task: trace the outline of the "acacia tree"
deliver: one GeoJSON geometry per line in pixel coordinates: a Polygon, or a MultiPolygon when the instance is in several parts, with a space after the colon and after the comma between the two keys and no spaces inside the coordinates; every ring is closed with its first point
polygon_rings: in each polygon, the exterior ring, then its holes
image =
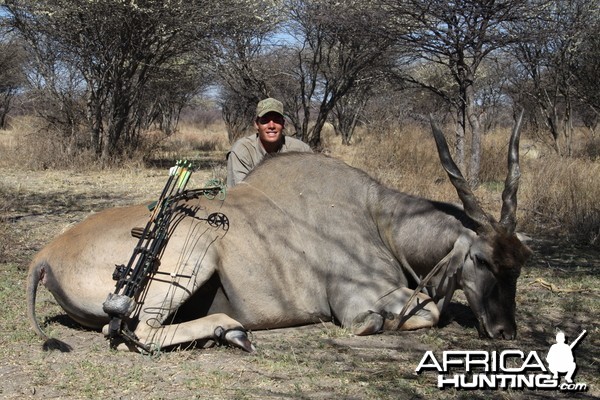
{"type": "Polygon", "coordinates": [[[412,56],[407,62],[413,65],[423,61],[436,63],[445,67],[457,86],[457,97],[413,75],[401,70],[401,75],[403,79],[434,91],[448,99],[456,99],[459,125],[456,136],[456,159],[463,168],[466,161],[466,149],[465,142],[469,129],[471,134],[471,146],[468,176],[471,184],[478,185],[481,153],[481,127],[474,101],[479,68],[486,57],[500,48],[520,39],[510,35],[506,28],[508,23],[519,20],[529,19],[535,12],[528,0],[459,0],[451,2],[434,2],[427,0],[415,0],[391,1],[383,0],[388,10],[388,33],[395,36],[398,41],[412,49],[412,56]]]}
{"type": "MultiPolygon", "coordinates": [[[[239,2],[233,0],[228,2],[208,0],[182,1],[135,0],[131,1],[103,0],[7,0],[4,5],[14,26],[28,43],[35,62],[35,72],[47,94],[70,107],[79,106],[84,110],[83,128],[76,118],[69,120],[64,132],[77,132],[83,129],[86,139],[81,141],[94,151],[99,159],[108,163],[139,143],[140,133],[156,115],[164,115],[156,103],[161,98],[155,95],[159,90],[163,94],[182,80],[181,72],[185,73],[186,82],[192,83],[188,89],[193,92],[198,82],[195,78],[189,79],[190,71],[196,71],[197,63],[189,61],[216,35],[226,33],[229,21],[238,17],[231,12],[239,2]],[[68,97],[55,96],[65,93],[65,88],[69,88],[68,97]],[[68,104],[64,101],[65,97],[72,101],[68,104]]],[[[185,102],[180,84],[174,92],[185,102]]]]}
{"type": "Polygon", "coordinates": [[[251,126],[255,115],[256,105],[261,99],[272,95],[268,86],[269,77],[273,60],[269,54],[264,55],[265,50],[264,41],[269,32],[269,26],[263,26],[264,30],[257,30],[247,31],[219,41],[217,48],[218,55],[215,69],[222,86],[220,97],[223,118],[227,129],[229,141],[232,143],[237,139],[245,134],[251,126]]]}
{"type": "Polygon", "coordinates": [[[256,104],[262,99],[272,95],[268,86],[268,77],[275,61],[268,54],[270,50],[269,38],[282,19],[279,1],[258,0],[244,4],[240,4],[236,11],[239,17],[231,23],[235,24],[231,35],[224,36],[215,41],[215,47],[214,70],[221,86],[220,99],[222,115],[226,125],[229,141],[233,143],[237,139],[247,133],[251,126],[255,116],[256,104]]]}
{"type": "Polygon", "coordinates": [[[7,117],[13,106],[13,102],[16,95],[23,87],[25,83],[25,78],[23,68],[25,61],[24,55],[19,44],[14,40],[5,35],[0,42],[0,129],[5,129],[7,124],[7,117]]]}
{"type": "MultiPolygon", "coordinates": [[[[343,145],[350,145],[353,135],[358,124],[369,122],[373,126],[377,125],[380,127],[386,124],[381,115],[377,115],[378,121],[368,121],[368,117],[364,115],[367,107],[372,100],[386,90],[389,85],[384,68],[390,66],[382,60],[376,67],[368,71],[365,78],[358,77],[352,89],[339,99],[331,113],[333,126],[337,135],[341,136],[343,145]]],[[[391,107],[384,107],[385,111],[389,111],[391,107]]],[[[368,116],[375,116],[372,112],[368,116]]]]}
{"type": "Polygon", "coordinates": [[[597,52],[585,50],[597,39],[594,29],[598,25],[599,11],[596,0],[569,0],[552,2],[543,9],[539,19],[528,24],[516,23],[511,26],[512,31],[524,39],[512,45],[509,54],[517,60],[518,69],[516,77],[522,77],[516,86],[522,95],[535,101],[553,141],[554,148],[558,154],[571,154],[574,105],[577,100],[591,99],[589,88],[597,87],[597,64],[597,52]],[[560,139],[565,138],[565,150],[561,149],[560,139]]]}
{"type": "Polygon", "coordinates": [[[218,42],[219,55],[217,71],[225,87],[222,93],[222,105],[231,140],[240,135],[233,130],[243,131],[251,119],[257,101],[267,96],[281,98],[296,138],[309,142],[315,148],[320,147],[320,131],[338,101],[355,86],[357,81],[368,79],[371,71],[389,46],[390,40],[373,33],[367,26],[375,24],[379,10],[375,0],[338,2],[330,0],[287,0],[261,11],[262,18],[236,35],[218,42]],[[283,31],[278,29],[283,26],[288,27],[283,31]]]}
{"type": "Polygon", "coordinates": [[[342,136],[342,145],[349,145],[353,134],[363,112],[371,95],[371,86],[361,85],[350,91],[337,102],[332,112],[333,118],[333,124],[336,134],[342,136]]]}
{"type": "Polygon", "coordinates": [[[591,9],[589,21],[582,35],[582,42],[575,54],[573,69],[577,94],[580,99],[589,106],[594,109],[596,113],[600,113],[600,79],[597,78],[600,76],[600,8],[591,9]]]}
{"type": "Polygon", "coordinates": [[[299,85],[299,91],[283,93],[284,103],[294,113],[291,117],[295,122],[297,137],[307,141],[314,149],[321,146],[321,131],[330,114],[336,105],[357,83],[358,79],[367,79],[380,61],[386,58],[386,52],[391,48],[391,40],[375,31],[371,28],[378,25],[383,11],[377,0],[360,1],[356,0],[342,2],[331,0],[290,0],[285,3],[290,15],[290,35],[295,38],[295,43],[289,48],[294,67],[287,72],[288,76],[299,85]]]}
{"type": "Polygon", "coordinates": [[[576,93],[581,104],[579,114],[582,119],[584,124],[590,129],[593,136],[600,120],[600,81],[597,76],[600,76],[600,10],[596,9],[592,21],[580,47],[580,51],[576,55],[574,62],[574,76],[576,93]]]}

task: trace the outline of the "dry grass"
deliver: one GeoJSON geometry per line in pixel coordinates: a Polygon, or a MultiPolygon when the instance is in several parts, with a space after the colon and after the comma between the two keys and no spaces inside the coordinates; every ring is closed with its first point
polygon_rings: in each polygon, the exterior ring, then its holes
{"type": "Polygon", "coordinates": [[[10,193],[8,189],[1,185],[0,186],[0,263],[7,262],[10,248],[14,245],[13,240],[13,236],[11,232],[11,227],[6,216],[7,212],[12,208],[12,204],[10,193]]]}
{"type": "Polygon", "coordinates": [[[566,159],[552,155],[545,158],[543,162],[531,163],[531,169],[525,174],[524,185],[525,189],[522,193],[522,207],[526,210],[528,223],[524,226],[535,232],[558,235],[568,235],[588,242],[592,244],[600,245],[600,163],[582,159],[566,159]]]}
{"type": "Polygon", "coordinates": [[[93,159],[91,152],[79,150],[75,151],[68,141],[64,139],[60,133],[53,131],[40,119],[32,117],[24,117],[12,121],[13,129],[9,131],[0,131],[0,152],[4,155],[0,159],[0,166],[25,168],[34,170],[57,169],[64,169],[69,168],[76,169],[97,167],[91,160],[93,159]]]}
{"type": "Polygon", "coordinates": [[[442,201],[455,201],[456,197],[453,189],[439,163],[434,141],[430,133],[417,129],[405,128],[401,131],[397,131],[386,134],[362,135],[358,146],[351,160],[346,160],[351,164],[368,172],[375,178],[385,185],[413,194],[442,201]]]}
{"type": "MultiPolygon", "coordinates": [[[[522,179],[519,194],[519,214],[520,228],[532,234],[562,236],[600,246],[600,177],[600,161],[595,155],[599,142],[580,133],[574,151],[579,157],[560,157],[552,153],[549,148],[525,136],[521,142],[522,179]]],[[[352,146],[343,146],[332,130],[326,130],[323,140],[327,152],[369,173],[384,184],[410,193],[438,200],[454,202],[458,201],[456,194],[439,163],[433,140],[430,133],[413,126],[385,133],[360,131],[355,135],[352,146]]],[[[196,160],[199,168],[210,170],[212,174],[221,179],[225,177],[224,161],[226,152],[230,146],[222,125],[217,124],[199,129],[189,125],[182,125],[177,133],[165,138],[151,133],[145,138],[148,145],[140,155],[116,168],[139,169],[148,166],[163,168],[174,159],[190,158],[196,160]]],[[[0,131],[0,167],[42,170],[50,168],[68,168],[83,171],[101,171],[100,166],[90,161],[90,155],[84,153],[68,158],[65,152],[65,144],[52,133],[44,132],[40,122],[32,118],[17,120],[13,131],[0,131]]],[[[475,191],[484,208],[497,217],[501,202],[501,192],[506,171],[506,155],[509,130],[501,130],[485,136],[483,142],[483,153],[480,178],[482,185],[475,191]]]]}
{"type": "Polygon", "coordinates": [[[153,150],[153,156],[176,159],[185,157],[195,153],[219,152],[223,153],[229,150],[230,145],[227,139],[227,136],[223,134],[223,128],[221,124],[212,125],[202,129],[198,129],[192,126],[183,124],[185,125],[180,126],[178,131],[172,135],[162,140],[153,150]]]}
{"type": "MultiPolygon", "coordinates": [[[[94,154],[90,151],[81,150],[73,151],[74,147],[58,133],[48,130],[47,126],[41,120],[31,117],[14,120],[14,127],[11,131],[0,130],[0,166],[9,167],[18,166],[32,170],[61,169],[88,170],[99,170],[107,167],[95,161],[94,154]]],[[[156,131],[150,131],[144,134],[141,139],[141,144],[137,152],[112,167],[138,168],[147,163],[151,164],[159,160],[174,160],[189,157],[203,157],[217,153],[224,154],[230,146],[221,124],[213,125],[200,129],[184,124],[172,135],[166,136],[156,131]]]]}

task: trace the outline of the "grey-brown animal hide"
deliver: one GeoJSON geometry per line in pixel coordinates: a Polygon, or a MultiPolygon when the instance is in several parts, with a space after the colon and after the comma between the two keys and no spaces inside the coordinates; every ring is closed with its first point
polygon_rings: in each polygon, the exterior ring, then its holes
{"type": "MultiPolygon", "coordinates": [[[[140,341],[165,346],[197,340],[214,338],[217,332],[225,333],[221,339],[249,350],[253,349],[245,337],[240,340],[239,329],[266,329],[334,320],[360,334],[372,334],[387,329],[414,329],[434,326],[455,289],[462,288],[481,326],[480,332],[490,337],[513,338],[516,333],[514,310],[516,278],[530,251],[515,237],[514,226],[501,226],[488,216],[488,224],[453,205],[436,202],[388,189],[362,172],[334,159],[319,155],[302,153],[278,156],[266,160],[241,183],[228,191],[224,201],[200,197],[181,204],[181,220],[177,223],[161,260],[160,271],[178,275],[155,275],[134,311],[130,324],[140,341]],[[426,287],[426,293],[419,293],[402,320],[397,317],[418,284],[438,263],[440,267],[426,287]],[[228,217],[229,227],[208,225],[203,219],[216,211],[228,217]],[[185,302],[180,315],[175,311],[185,302]]],[[[86,327],[100,329],[109,321],[101,306],[116,284],[111,278],[115,265],[127,262],[137,241],[129,234],[132,228],[146,225],[149,215],[146,205],[106,210],[93,215],[52,241],[32,261],[28,283],[29,314],[36,332],[45,337],[35,318],[35,295],[38,282],[43,282],[70,317],[86,327]]]]}

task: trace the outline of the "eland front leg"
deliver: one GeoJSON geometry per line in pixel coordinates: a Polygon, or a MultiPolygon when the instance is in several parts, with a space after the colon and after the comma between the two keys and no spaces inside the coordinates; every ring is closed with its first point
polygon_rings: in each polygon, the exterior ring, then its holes
{"type": "Polygon", "coordinates": [[[190,321],[174,324],[152,326],[152,323],[140,323],[134,332],[138,338],[143,338],[144,342],[151,347],[163,348],[196,341],[206,341],[211,340],[217,343],[238,347],[248,352],[253,352],[255,349],[247,336],[246,329],[237,321],[224,314],[214,314],[190,321]]]}
{"type": "Polygon", "coordinates": [[[423,293],[416,293],[411,289],[402,287],[383,297],[367,310],[360,313],[351,318],[350,328],[355,335],[368,335],[378,333],[383,331],[402,330],[413,330],[426,328],[430,328],[437,325],[440,316],[440,312],[434,301],[430,297],[423,293]],[[410,299],[410,304],[406,304],[410,299]]]}

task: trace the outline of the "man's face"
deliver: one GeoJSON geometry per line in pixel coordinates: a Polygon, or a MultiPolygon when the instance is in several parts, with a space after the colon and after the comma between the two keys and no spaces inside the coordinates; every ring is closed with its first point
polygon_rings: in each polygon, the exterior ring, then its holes
{"type": "Polygon", "coordinates": [[[284,126],[284,117],[276,112],[269,112],[255,121],[255,125],[259,135],[259,138],[268,152],[270,146],[279,143],[282,137],[282,133],[284,126]]]}

